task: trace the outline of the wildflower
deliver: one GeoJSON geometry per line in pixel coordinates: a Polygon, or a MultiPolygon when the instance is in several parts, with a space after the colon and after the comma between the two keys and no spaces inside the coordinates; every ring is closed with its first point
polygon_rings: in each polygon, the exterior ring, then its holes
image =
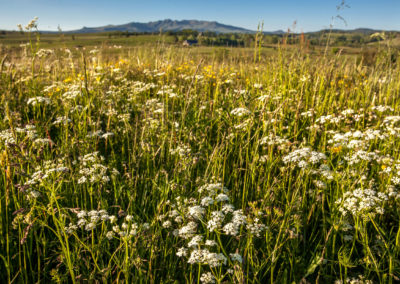
{"type": "Polygon", "coordinates": [[[215,211],[211,212],[211,217],[209,221],[207,223],[207,228],[212,232],[215,230],[220,228],[225,217],[225,214],[221,211],[215,211]]]}
{"type": "Polygon", "coordinates": [[[222,208],[221,212],[222,211],[224,213],[229,213],[233,212],[235,208],[234,207],[232,204],[225,204],[222,208]]]}
{"type": "Polygon", "coordinates": [[[204,250],[198,249],[192,251],[190,256],[188,260],[188,263],[191,264],[201,263],[203,261],[205,252],[202,251],[204,250]]]}
{"type": "Polygon", "coordinates": [[[179,236],[185,239],[187,239],[193,236],[195,233],[197,229],[197,224],[195,222],[191,221],[185,226],[179,229],[179,236]]]}
{"type": "Polygon", "coordinates": [[[188,244],[189,249],[191,247],[197,247],[201,244],[199,243],[202,242],[203,238],[203,236],[199,235],[195,235],[197,236],[194,236],[188,244]]]}
{"type": "Polygon", "coordinates": [[[110,216],[109,219],[111,224],[115,223],[117,221],[117,217],[115,216],[110,216]]]}
{"type": "Polygon", "coordinates": [[[239,234],[239,226],[236,224],[232,222],[227,224],[223,227],[223,232],[224,230],[225,234],[229,235],[236,236],[239,234]]]}
{"type": "Polygon", "coordinates": [[[110,240],[114,237],[114,232],[112,231],[108,231],[106,234],[106,238],[110,240]]]}
{"type": "Polygon", "coordinates": [[[354,216],[360,216],[365,219],[369,219],[369,215],[380,214],[380,215],[384,213],[383,207],[384,203],[388,200],[387,194],[382,192],[377,192],[371,189],[362,189],[360,188],[353,191],[345,192],[342,198],[338,199],[335,203],[339,206],[339,211],[344,215],[350,213],[354,216]]]}
{"type": "Polygon", "coordinates": [[[264,225],[265,224],[259,223],[259,218],[255,218],[253,222],[250,222],[246,224],[246,229],[251,232],[254,236],[259,237],[260,237],[260,234],[268,228],[264,225]]]}
{"type": "Polygon", "coordinates": [[[205,245],[206,246],[211,246],[209,247],[217,246],[217,245],[216,241],[212,240],[206,240],[205,245]]]}
{"type": "Polygon", "coordinates": [[[240,117],[251,114],[251,111],[246,108],[237,108],[233,109],[230,113],[235,116],[240,117]]]}
{"type": "Polygon", "coordinates": [[[29,98],[27,102],[28,105],[31,105],[36,106],[34,105],[44,103],[45,105],[49,105],[51,102],[52,101],[48,98],[43,97],[39,96],[31,98],[29,98]]]}
{"type": "Polygon", "coordinates": [[[86,231],[90,231],[94,229],[96,227],[95,223],[88,223],[87,225],[86,223],[85,229],[86,231]]]}
{"type": "Polygon", "coordinates": [[[38,27],[37,26],[38,17],[34,17],[34,19],[33,19],[25,26],[25,30],[29,30],[28,31],[33,29],[38,27]]]}
{"type": "Polygon", "coordinates": [[[182,257],[187,256],[188,252],[188,249],[184,248],[184,247],[180,248],[179,248],[177,253],[175,254],[179,257],[182,257]]]}
{"type": "Polygon", "coordinates": [[[78,228],[78,226],[71,223],[70,223],[68,227],[66,229],[66,233],[70,234],[77,230],[78,228]]]}
{"type": "Polygon", "coordinates": [[[31,190],[30,193],[31,196],[36,199],[36,198],[40,197],[40,192],[39,192],[35,190],[31,190]]]}
{"type": "Polygon", "coordinates": [[[170,228],[172,225],[171,221],[167,220],[168,221],[165,221],[162,225],[163,228],[170,228]]]}
{"type": "Polygon", "coordinates": [[[79,219],[77,223],[78,228],[79,227],[83,227],[86,223],[86,220],[84,219],[79,219]]]}
{"type": "Polygon", "coordinates": [[[227,258],[221,253],[211,253],[207,250],[203,250],[204,254],[203,262],[206,263],[212,268],[218,267],[224,264],[225,265],[227,261],[227,258]]]}
{"type": "Polygon", "coordinates": [[[208,273],[203,273],[200,278],[200,281],[205,284],[211,284],[215,283],[215,278],[212,274],[211,272],[206,272],[208,273]]]}
{"type": "Polygon", "coordinates": [[[230,201],[229,197],[225,194],[223,193],[218,194],[215,198],[215,201],[220,202],[228,202],[230,201]]]}
{"type": "Polygon", "coordinates": [[[189,207],[188,212],[189,215],[196,219],[201,219],[205,213],[205,209],[203,207],[196,205],[195,206],[189,207]]]}
{"type": "Polygon", "coordinates": [[[201,205],[206,207],[207,206],[211,205],[215,202],[214,201],[211,197],[206,196],[208,197],[204,197],[201,201],[201,205]]]}
{"type": "Polygon", "coordinates": [[[242,261],[242,257],[241,255],[237,253],[232,253],[234,254],[230,254],[230,257],[233,262],[237,262],[242,263],[243,259],[242,261]]]}

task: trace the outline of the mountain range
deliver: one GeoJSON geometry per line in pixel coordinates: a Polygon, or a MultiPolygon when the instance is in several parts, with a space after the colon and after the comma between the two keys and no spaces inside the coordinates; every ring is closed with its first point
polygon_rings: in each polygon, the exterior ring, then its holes
{"type": "MultiPolygon", "coordinates": [[[[156,33],[168,31],[178,32],[184,30],[195,30],[199,32],[214,32],[218,34],[225,33],[245,33],[250,34],[258,32],[240,27],[219,23],[215,21],[185,20],[175,20],[167,19],[165,20],[154,21],[145,23],[137,22],[131,22],[126,24],[116,25],[109,25],[97,27],[85,27],[75,30],[64,31],[64,33],[74,34],[75,33],[96,33],[119,32],[142,33],[156,33]]],[[[331,29],[333,30],[324,29],[312,32],[306,32],[306,34],[314,34],[322,32],[327,32],[357,34],[369,35],[378,32],[383,31],[369,28],[358,28],[353,30],[331,29]]],[[[275,35],[281,35],[286,33],[288,31],[279,30],[274,31],[263,31],[264,34],[275,35]]],[[[59,32],[41,30],[42,33],[57,33],[59,32]]],[[[400,31],[388,30],[384,32],[400,33],[400,31]]]]}
{"type": "MultiPolygon", "coordinates": [[[[167,20],[162,20],[145,23],[135,22],[131,22],[126,24],[118,25],[110,25],[98,27],[84,27],[81,29],[70,31],[67,32],[72,33],[86,33],[109,32],[114,32],[118,31],[123,32],[132,32],[145,33],[143,32],[153,33],[163,31],[180,31],[189,29],[194,30],[201,32],[209,31],[219,33],[254,33],[255,31],[250,30],[243,28],[234,26],[222,24],[215,21],[184,20],[179,21],[177,20],[165,19],[167,20]]],[[[277,31],[273,32],[267,32],[265,33],[276,34],[283,33],[283,31],[277,31]]]]}

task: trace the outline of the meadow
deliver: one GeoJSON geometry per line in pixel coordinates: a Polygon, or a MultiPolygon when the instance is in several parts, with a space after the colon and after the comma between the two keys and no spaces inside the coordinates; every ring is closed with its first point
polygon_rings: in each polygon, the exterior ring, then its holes
{"type": "Polygon", "coordinates": [[[112,45],[105,47],[76,48],[71,45],[44,48],[34,40],[35,34],[29,33],[32,41],[21,47],[3,45],[0,66],[0,269],[1,281],[12,283],[359,283],[397,283],[400,278],[400,54],[388,45],[380,46],[371,65],[358,57],[328,52],[313,54],[300,45],[289,47],[279,45],[270,54],[260,47],[231,49],[184,48],[159,41],[129,48],[112,45]]]}

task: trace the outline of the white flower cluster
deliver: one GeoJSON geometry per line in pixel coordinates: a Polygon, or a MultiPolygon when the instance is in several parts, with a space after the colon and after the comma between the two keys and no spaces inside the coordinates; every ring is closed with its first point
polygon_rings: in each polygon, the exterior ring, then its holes
{"type": "Polygon", "coordinates": [[[301,169],[307,168],[311,165],[316,165],[327,159],[326,155],[322,153],[316,151],[312,151],[310,147],[305,147],[303,148],[297,149],[293,151],[284,157],[283,158],[283,162],[286,164],[292,163],[296,164],[299,168],[303,168],[301,169]]]}
{"type": "Polygon", "coordinates": [[[354,131],[349,131],[345,133],[327,132],[334,134],[332,138],[328,140],[328,144],[333,144],[334,147],[338,147],[340,146],[345,147],[351,149],[361,149],[366,147],[368,142],[376,140],[382,140],[387,139],[388,135],[379,130],[367,129],[363,132],[358,130],[354,131]]]}
{"type": "Polygon", "coordinates": [[[223,191],[221,192],[226,194],[230,191],[221,183],[213,183],[211,184],[206,184],[200,187],[198,190],[199,193],[202,194],[204,193],[210,195],[216,195],[218,191],[223,191]]]}
{"type": "Polygon", "coordinates": [[[300,113],[301,116],[303,117],[310,118],[308,117],[313,117],[315,113],[314,109],[310,109],[310,110],[300,113]]]}
{"type": "Polygon", "coordinates": [[[231,111],[230,114],[235,116],[240,117],[247,115],[250,115],[252,112],[246,108],[239,107],[241,108],[236,108],[231,111]]]}
{"type": "Polygon", "coordinates": [[[71,122],[71,118],[70,120],[69,118],[65,116],[60,116],[62,117],[57,117],[55,121],[51,124],[55,125],[62,124],[62,125],[66,125],[71,122]]]}
{"type": "Polygon", "coordinates": [[[23,128],[16,127],[15,130],[18,133],[25,134],[28,139],[32,140],[36,138],[37,138],[38,135],[36,130],[36,126],[32,125],[27,125],[23,128]]]}
{"type": "Polygon", "coordinates": [[[271,134],[269,135],[264,137],[260,139],[259,144],[262,145],[266,145],[270,146],[275,145],[281,145],[285,144],[290,143],[290,141],[286,139],[276,135],[271,134]]]}
{"type": "MultiPolygon", "coordinates": [[[[108,174],[108,167],[101,164],[104,160],[104,157],[97,152],[94,152],[78,158],[79,162],[79,171],[80,177],[78,180],[78,184],[82,184],[90,182],[91,183],[98,183],[96,182],[105,183],[111,180],[108,174]]],[[[113,177],[119,174],[119,173],[116,169],[112,169],[111,176],[113,177]]]]}
{"type": "Polygon", "coordinates": [[[215,278],[212,274],[211,272],[206,272],[208,273],[203,273],[200,278],[200,281],[205,284],[211,284],[215,283],[215,278]]]}
{"type": "Polygon", "coordinates": [[[400,192],[393,186],[388,186],[387,190],[387,194],[389,198],[393,198],[397,200],[400,199],[400,192]]]}
{"type": "Polygon", "coordinates": [[[169,151],[171,155],[178,155],[183,158],[184,157],[189,157],[191,153],[191,149],[190,146],[182,144],[183,145],[179,145],[174,149],[170,149],[170,151],[169,151]]]}
{"type": "Polygon", "coordinates": [[[220,245],[214,239],[213,234],[222,234],[237,238],[248,236],[260,237],[267,228],[258,218],[253,218],[244,214],[244,212],[240,209],[236,211],[234,205],[230,204],[229,191],[222,183],[210,183],[197,188],[200,195],[198,199],[186,199],[182,202],[181,198],[176,198],[176,203],[170,204],[171,210],[166,214],[159,217],[163,227],[173,231],[174,236],[183,240],[186,245],[178,249],[177,254],[178,257],[188,257],[188,264],[198,264],[207,265],[211,268],[219,267],[228,263],[228,256],[231,262],[242,263],[242,256],[237,253],[232,253],[228,255],[222,254],[220,245]]]}
{"type": "Polygon", "coordinates": [[[97,138],[106,139],[115,135],[114,134],[113,132],[106,132],[105,134],[102,130],[99,130],[91,132],[86,135],[87,138],[95,138],[93,137],[97,138]]]}
{"type": "Polygon", "coordinates": [[[400,116],[386,116],[383,121],[383,124],[388,125],[392,125],[392,126],[398,122],[400,121],[400,116]]]}
{"type": "Polygon", "coordinates": [[[263,94],[265,95],[262,95],[258,97],[257,98],[258,101],[262,103],[266,102],[267,101],[271,98],[271,96],[267,94],[263,94]]]}
{"type": "Polygon", "coordinates": [[[68,87],[68,91],[64,92],[62,96],[63,98],[64,99],[69,100],[73,100],[82,95],[81,89],[80,85],[76,84],[72,84],[68,87]]]}
{"type": "Polygon", "coordinates": [[[344,120],[344,117],[342,116],[336,116],[329,114],[331,115],[321,116],[315,120],[316,123],[321,125],[330,123],[335,124],[337,124],[344,120]]]}
{"type": "Polygon", "coordinates": [[[226,265],[227,261],[227,258],[221,253],[210,252],[208,249],[194,249],[191,253],[189,258],[188,261],[189,264],[199,264],[208,265],[212,268],[218,267],[222,265],[226,265]]]}
{"type": "Polygon", "coordinates": [[[50,139],[46,138],[45,138],[38,138],[33,141],[33,145],[36,146],[51,145],[55,143],[50,139]]]}
{"type": "Polygon", "coordinates": [[[337,280],[333,283],[338,284],[373,284],[373,282],[374,281],[365,279],[365,277],[361,275],[359,275],[358,278],[352,277],[354,278],[347,278],[343,281],[344,280],[337,280]]]}
{"type": "Polygon", "coordinates": [[[20,137],[22,139],[20,140],[28,139],[32,141],[33,142],[33,146],[40,146],[48,144],[52,144],[54,143],[51,139],[47,138],[38,138],[38,133],[37,135],[36,127],[33,125],[27,125],[23,128],[17,127],[14,128],[16,136],[15,138],[13,132],[11,129],[0,131],[0,141],[3,141],[6,146],[12,144],[16,144],[16,138],[20,137]]]}
{"type": "Polygon", "coordinates": [[[136,95],[142,93],[147,92],[157,87],[157,85],[153,83],[147,83],[139,81],[136,81],[132,83],[132,86],[130,86],[131,92],[132,90],[133,95],[136,95]]]}
{"type": "Polygon", "coordinates": [[[162,114],[164,111],[164,105],[159,99],[155,98],[154,99],[150,99],[145,102],[145,105],[146,109],[154,114],[162,114]]]}
{"type": "MultiPolygon", "coordinates": [[[[25,30],[29,31],[33,29],[36,29],[37,27],[37,25],[38,17],[34,17],[24,28],[25,28],[25,30]]],[[[21,24],[19,24],[17,25],[20,31],[23,31],[23,29],[21,24]]]]}
{"type": "Polygon", "coordinates": [[[384,204],[388,199],[388,195],[382,192],[378,192],[372,189],[365,189],[359,188],[352,191],[345,192],[342,198],[339,199],[334,203],[339,206],[339,211],[345,216],[349,213],[355,217],[361,217],[368,220],[369,216],[367,215],[383,214],[384,210],[383,208],[384,204]]]}
{"type": "Polygon", "coordinates": [[[30,105],[34,106],[38,104],[43,104],[47,105],[51,104],[51,100],[48,98],[40,96],[36,96],[38,97],[29,98],[27,101],[27,104],[30,105]]]}
{"type": "Polygon", "coordinates": [[[105,230],[105,237],[110,240],[114,239],[112,238],[123,237],[130,238],[135,236],[141,231],[149,229],[149,224],[145,223],[141,224],[135,223],[132,215],[127,215],[124,217],[119,218],[114,215],[109,215],[106,210],[94,210],[88,211],[82,210],[77,212],[76,213],[77,220],[76,223],[72,222],[66,228],[66,232],[71,234],[76,231],[80,228],[90,232],[94,230],[99,227],[103,230],[105,230]],[[117,224],[119,220],[121,224],[117,224]]]}
{"type": "Polygon", "coordinates": [[[247,224],[246,216],[243,214],[242,210],[234,210],[232,214],[233,216],[230,222],[224,225],[225,226],[221,229],[225,232],[225,234],[233,236],[238,236],[240,231],[241,226],[247,224]]]}
{"type": "Polygon", "coordinates": [[[371,108],[374,112],[375,111],[382,113],[387,111],[392,112],[395,110],[391,107],[390,106],[378,105],[379,106],[374,106],[371,108]]]}
{"type": "Polygon", "coordinates": [[[59,178],[60,174],[64,173],[69,172],[69,168],[65,167],[62,162],[63,161],[57,161],[57,162],[50,160],[44,162],[42,166],[39,166],[35,168],[35,172],[34,172],[30,175],[30,179],[25,182],[25,185],[31,186],[36,185],[42,184],[44,182],[48,180],[53,181],[59,178]]]}
{"type": "Polygon", "coordinates": [[[157,95],[165,95],[169,97],[170,98],[177,98],[178,96],[178,95],[174,90],[172,87],[167,86],[163,86],[162,89],[160,89],[157,93],[157,95]]]}
{"type": "Polygon", "coordinates": [[[354,165],[364,161],[364,162],[379,161],[381,157],[381,156],[374,152],[368,152],[363,150],[359,150],[355,152],[353,152],[345,156],[344,159],[345,160],[347,161],[349,165],[354,165]]]}
{"type": "Polygon", "coordinates": [[[6,146],[11,144],[15,144],[16,142],[16,141],[11,130],[9,129],[1,131],[0,132],[0,141],[2,141],[6,146]]]}
{"type": "Polygon", "coordinates": [[[49,56],[53,54],[54,54],[54,50],[50,49],[39,49],[37,53],[36,52],[36,56],[40,58],[49,56]]]}

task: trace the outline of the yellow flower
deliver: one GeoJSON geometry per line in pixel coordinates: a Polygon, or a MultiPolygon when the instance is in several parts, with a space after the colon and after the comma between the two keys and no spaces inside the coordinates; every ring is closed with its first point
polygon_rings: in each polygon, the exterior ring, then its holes
{"type": "Polygon", "coordinates": [[[331,148],[331,151],[334,153],[338,153],[342,150],[342,146],[337,146],[339,147],[335,147],[331,148]]]}
{"type": "Polygon", "coordinates": [[[70,77],[67,78],[62,82],[67,83],[72,82],[72,78],[70,77]]]}

